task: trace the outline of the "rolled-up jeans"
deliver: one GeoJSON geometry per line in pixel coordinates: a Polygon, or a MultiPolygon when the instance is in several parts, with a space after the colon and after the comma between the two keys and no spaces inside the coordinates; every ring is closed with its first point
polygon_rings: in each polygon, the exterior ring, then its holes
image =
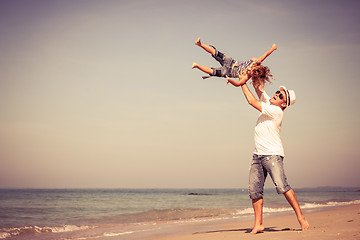
{"type": "Polygon", "coordinates": [[[268,173],[271,177],[276,188],[278,194],[283,194],[292,189],[287,182],[287,179],[284,171],[283,162],[283,157],[279,155],[261,155],[253,154],[253,160],[251,164],[249,176],[249,195],[251,199],[257,199],[263,197],[264,184],[268,173]]]}

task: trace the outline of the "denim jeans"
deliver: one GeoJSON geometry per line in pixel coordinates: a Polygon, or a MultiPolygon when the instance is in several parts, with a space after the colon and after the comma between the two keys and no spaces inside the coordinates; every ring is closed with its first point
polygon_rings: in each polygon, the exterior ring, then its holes
{"type": "Polygon", "coordinates": [[[283,157],[278,155],[261,155],[253,154],[253,160],[251,164],[249,178],[249,194],[251,199],[255,199],[262,198],[263,194],[264,184],[268,173],[269,173],[275,185],[278,194],[287,193],[291,188],[287,182],[287,179],[284,171],[283,162],[283,157]]]}

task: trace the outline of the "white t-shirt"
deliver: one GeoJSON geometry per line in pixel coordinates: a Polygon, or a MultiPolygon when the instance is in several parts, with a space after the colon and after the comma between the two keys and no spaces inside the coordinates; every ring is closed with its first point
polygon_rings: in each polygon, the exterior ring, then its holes
{"type": "Polygon", "coordinates": [[[279,155],[284,157],[284,151],[282,143],[280,136],[280,132],[283,116],[283,112],[281,108],[275,105],[271,105],[269,102],[270,98],[264,91],[260,99],[262,102],[262,111],[259,116],[256,124],[255,131],[255,148],[254,153],[260,155],[279,155]]]}

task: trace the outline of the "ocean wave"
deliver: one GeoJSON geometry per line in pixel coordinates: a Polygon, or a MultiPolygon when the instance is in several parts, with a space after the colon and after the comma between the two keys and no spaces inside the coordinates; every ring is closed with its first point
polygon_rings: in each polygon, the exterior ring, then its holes
{"type": "MultiPolygon", "coordinates": [[[[283,207],[275,208],[267,207],[263,207],[263,213],[265,214],[278,213],[282,213],[287,212],[292,210],[292,208],[290,207],[283,207]]],[[[252,215],[254,211],[253,208],[246,208],[244,209],[239,210],[232,216],[235,217],[241,217],[245,216],[252,215]]]]}
{"type": "Polygon", "coordinates": [[[122,235],[134,233],[133,231],[126,231],[128,232],[113,233],[105,233],[102,235],[106,237],[110,237],[121,236],[122,235]]]}
{"type": "Polygon", "coordinates": [[[177,221],[182,220],[186,220],[224,216],[233,214],[236,210],[235,209],[223,208],[175,208],[171,209],[162,209],[160,210],[156,209],[138,213],[130,214],[123,214],[120,216],[113,217],[118,221],[122,223],[132,223],[151,224],[155,222],[177,221]]]}
{"type": "Polygon", "coordinates": [[[80,230],[84,230],[94,228],[90,226],[82,226],[68,225],[64,225],[62,226],[47,227],[31,226],[18,227],[10,228],[1,228],[0,231],[0,239],[4,239],[17,236],[24,236],[28,235],[30,236],[35,234],[44,233],[57,233],[70,232],[80,230]]]}
{"type": "MultiPolygon", "coordinates": [[[[186,209],[175,209],[153,210],[148,211],[134,214],[123,215],[117,219],[123,218],[120,223],[129,223],[145,225],[149,225],[156,224],[160,222],[179,222],[177,223],[189,222],[210,221],[219,219],[234,218],[240,218],[249,216],[253,214],[253,208],[249,207],[249,208],[240,209],[226,208],[200,208],[196,209],[192,208],[186,209]]],[[[301,205],[301,208],[305,210],[313,210],[331,207],[343,206],[355,204],[360,204],[360,200],[355,200],[353,201],[339,201],[341,202],[332,201],[321,203],[306,203],[301,205]]],[[[283,207],[263,207],[263,214],[283,213],[292,212],[293,210],[291,206],[287,206],[283,207]]]]}
{"type": "Polygon", "coordinates": [[[327,207],[348,206],[346,205],[360,204],[360,200],[355,200],[351,201],[332,201],[321,203],[306,203],[301,207],[304,209],[320,208],[327,207]]]}
{"type": "MultiPolygon", "coordinates": [[[[312,209],[323,209],[321,208],[344,206],[356,204],[360,204],[360,200],[354,200],[352,201],[342,201],[338,202],[336,201],[332,201],[321,203],[306,203],[300,206],[302,210],[303,209],[311,210],[312,209]]],[[[294,210],[290,207],[282,207],[276,208],[268,207],[264,207],[263,209],[263,213],[265,214],[278,213],[284,213],[293,211],[294,210]]],[[[253,214],[253,208],[245,208],[247,209],[242,209],[237,211],[234,215],[235,217],[238,216],[250,215],[253,214]]]]}

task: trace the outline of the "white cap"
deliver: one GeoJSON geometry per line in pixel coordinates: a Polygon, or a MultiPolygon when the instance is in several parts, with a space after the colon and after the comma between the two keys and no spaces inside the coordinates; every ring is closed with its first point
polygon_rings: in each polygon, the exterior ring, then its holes
{"type": "Polygon", "coordinates": [[[294,91],[292,90],[287,90],[285,86],[280,86],[279,89],[281,91],[285,91],[287,96],[287,105],[290,106],[294,104],[296,100],[296,96],[294,91]]]}

